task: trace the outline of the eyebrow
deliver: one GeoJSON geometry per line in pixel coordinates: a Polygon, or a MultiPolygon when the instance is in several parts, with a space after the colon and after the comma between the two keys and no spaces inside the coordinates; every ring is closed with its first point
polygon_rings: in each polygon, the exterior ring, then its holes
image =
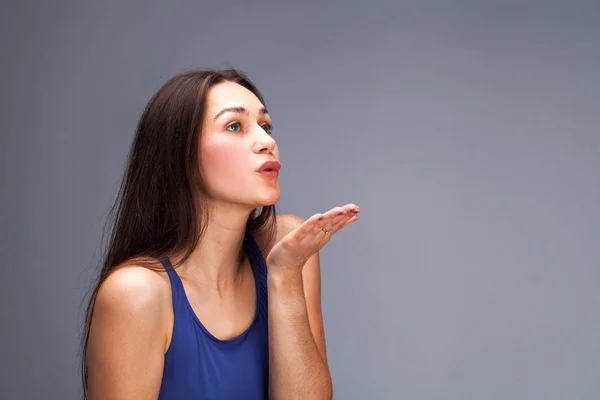
{"type": "MultiPolygon", "coordinates": [[[[249,115],[249,113],[247,109],[243,107],[239,106],[235,107],[229,107],[225,108],[218,112],[214,118],[214,120],[218,119],[220,116],[226,113],[231,112],[233,113],[249,115]]],[[[259,110],[259,115],[264,115],[268,114],[267,108],[263,107],[259,110]]]]}

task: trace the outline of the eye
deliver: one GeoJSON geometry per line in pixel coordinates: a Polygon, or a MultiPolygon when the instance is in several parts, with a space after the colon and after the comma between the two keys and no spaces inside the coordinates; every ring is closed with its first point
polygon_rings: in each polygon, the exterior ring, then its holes
{"type": "Polygon", "coordinates": [[[272,132],[273,126],[270,124],[266,123],[266,124],[261,125],[261,128],[265,130],[268,134],[271,134],[272,132]]]}
{"type": "Polygon", "coordinates": [[[227,126],[227,129],[234,132],[238,132],[241,131],[241,125],[239,123],[235,122],[227,126]]]}

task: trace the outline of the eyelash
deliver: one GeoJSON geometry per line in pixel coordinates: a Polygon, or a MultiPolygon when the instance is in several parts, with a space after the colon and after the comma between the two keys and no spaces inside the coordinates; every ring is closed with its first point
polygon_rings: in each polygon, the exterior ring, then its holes
{"type": "MultiPolygon", "coordinates": [[[[272,134],[273,126],[274,125],[267,123],[265,123],[261,125],[261,129],[262,128],[265,126],[267,126],[267,130],[265,131],[269,134],[272,134]]],[[[233,125],[238,125],[240,126],[240,130],[231,132],[238,132],[243,131],[242,126],[242,124],[238,122],[234,122],[227,125],[226,129],[229,130],[229,128],[233,125]]]]}

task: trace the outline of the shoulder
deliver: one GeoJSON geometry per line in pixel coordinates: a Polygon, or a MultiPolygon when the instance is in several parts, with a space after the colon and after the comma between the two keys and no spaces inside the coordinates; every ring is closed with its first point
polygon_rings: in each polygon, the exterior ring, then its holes
{"type": "Polygon", "coordinates": [[[166,274],[155,271],[147,267],[139,265],[133,262],[118,266],[101,284],[95,302],[95,312],[107,313],[115,317],[121,316],[125,317],[138,316],[145,319],[161,318],[164,314],[167,305],[171,304],[166,302],[170,297],[170,286],[166,274]]]}
{"type": "Polygon", "coordinates": [[[304,223],[305,219],[297,215],[291,214],[282,214],[276,216],[277,226],[277,239],[280,239],[304,223]]]}
{"type": "Polygon", "coordinates": [[[169,345],[170,335],[169,326],[172,322],[168,309],[171,303],[167,301],[170,293],[168,277],[143,265],[129,264],[116,267],[100,285],[95,301],[88,341],[89,388],[94,397],[111,398],[157,398],[163,367],[164,354],[169,345]]]}

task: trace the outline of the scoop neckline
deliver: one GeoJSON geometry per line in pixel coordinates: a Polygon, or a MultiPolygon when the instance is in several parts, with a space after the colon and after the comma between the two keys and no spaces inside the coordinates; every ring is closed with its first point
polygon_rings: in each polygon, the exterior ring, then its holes
{"type": "MultiPolygon", "coordinates": [[[[227,339],[220,339],[213,335],[205,326],[197,315],[190,303],[182,280],[174,267],[172,270],[181,284],[182,292],[186,307],[189,311],[194,321],[209,338],[218,343],[230,343],[238,341],[244,338],[252,329],[255,326],[259,316],[260,299],[257,272],[255,263],[257,262],[252,255],[252,251],[250,242],[251,237],[249,232],[247,232],[244,238],[243,244],[248,259],[250,263],[251,271],[253,275],[255,290],[255,310],[253,319],[247,328],[237,336],[227,339]]],[[[172,265],[169,257],[166,258],[171,266],[172,265]]]]}

